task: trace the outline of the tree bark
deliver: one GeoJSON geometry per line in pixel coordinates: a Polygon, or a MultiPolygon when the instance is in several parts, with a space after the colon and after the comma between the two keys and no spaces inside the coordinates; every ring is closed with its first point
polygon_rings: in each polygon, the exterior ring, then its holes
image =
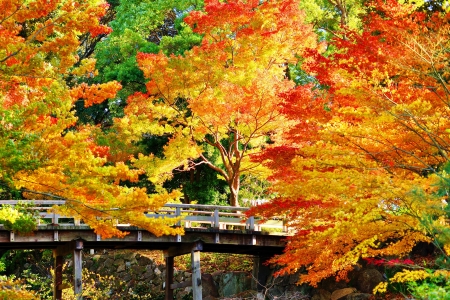
{"type": "Polygon", "coordinates": [[[230,179],[232,180],[228,182],[228,184],[230,188],[230,195],[229,202],[231,206],[241,207],[240,206],[238,197],[240,186],[240,176],[237,174],[230,179]]]}

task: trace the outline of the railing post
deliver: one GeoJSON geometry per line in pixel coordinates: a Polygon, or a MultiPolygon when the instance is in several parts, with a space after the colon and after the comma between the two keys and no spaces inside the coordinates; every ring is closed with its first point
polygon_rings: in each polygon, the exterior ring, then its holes
{"type": "Polygon", "coordinates": [[[52,219],[52,223],[53,225],[57,225],[59,221],[59,216],[60,215],[56,214],[57,213],[53,211],[52,219]]]}
{"type": "Polygon", "coordinates": [[[219,220],[219,210],[217,208],[214,210],[213,221],[213,227],[216,228],[220,228],[219,225],[220,227],[219,220]]]}
{"type": "Polygon", "coordinates": [[[252,216],[248,219],[247,223],[248,227],[249,230],[254,231],[255,229],[255,221],[253,216],[252,216]]]}
{"type": "MultiPolygon", "coordinates": [[[[176,217],[180,217],[181,215],[181,209],[180,207],[176,207],[176,217]]],[[[180,219],[177,223],[177,226],[181,226],[181,221],[180,219]]]]}

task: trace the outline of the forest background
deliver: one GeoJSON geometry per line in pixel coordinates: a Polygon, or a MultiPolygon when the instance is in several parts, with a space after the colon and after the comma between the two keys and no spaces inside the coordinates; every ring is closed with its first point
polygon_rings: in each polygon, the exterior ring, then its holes
{"type": "MultiPolygon", "coordinates": [[[[283,267],[279,274],[290,273],[308,267],[300,281],[314,285],[331,275],[343,280],[361,260],[391,263],[394,256],[405,269],[377,287],[374,292],[382,293],[397,282],[409,281],[409,293],[446,293],[450,250],[448,193],[449,113],[449,3],[445,1],[348,1],[336,0],[296,1],[292,0],[262,1],[138,1],[0,0],[0,169],[1,199],[66,199],[66,205],[60,211],[83,221],[104,237],[124,235],[110,220],[115,219],[146,229],[157,235],[182,233],[172,220],[146,218],[143,212],[156,210],[167,202],[248,205],[245,199],[265,198],[269,202],[250,210],[262,218],[283,217],[296,234],[289,239],[285,253],[271,260],[283,267]],[[409,264],[405,258],[419,242],[433,243],[438,254],[432,265],[409,264]]],[[[33,230],[37,220],[25,209],[3,207],[0,211],[1,222],[15,231],[33,230]]]]}

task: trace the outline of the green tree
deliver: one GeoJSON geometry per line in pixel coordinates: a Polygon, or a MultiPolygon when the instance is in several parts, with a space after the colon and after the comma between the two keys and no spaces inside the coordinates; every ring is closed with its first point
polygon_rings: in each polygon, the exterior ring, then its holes
{"type": "Polygon", "coordinates": [[[168,54],[174,53],[179,54],[200,43],[201,37],[193,33],[191,29],[182,22],[186,11],[196,8],[202,8],[202,1],[196,0],[170,1],[158,0],[132,1],[122,1],[114,7],[114,18],[109,24],[114,31],[96,45],[95,53],[99,75],[92,79],[93,82],[107,82],[115,79],[122,84],[122,89],[115,98],[98,106],[83,110],[83,102],[78,103],[78,114],[83,122],[106,125],[110,126],[112,122],[112,117],[119,117],[123,115],[123,108],[126,104],[126,100],[129,95],[139,91],[145,91],[146,80],[137,65],[136,56],[138,52],[151,53],[157,53],[163,51],[168,54]]]}

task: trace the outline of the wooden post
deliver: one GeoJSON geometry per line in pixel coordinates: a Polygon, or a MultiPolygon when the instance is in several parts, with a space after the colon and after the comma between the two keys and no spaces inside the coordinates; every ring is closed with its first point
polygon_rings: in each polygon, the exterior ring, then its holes
{"type": "Polygon", "coordinates": [[[193,296],[193,300],[202,300],[202,283],[201,279],[200,258],[200,252],[197,248],[193,248],[191,252],[192,275],[192,284],[193,296]]]}
{"type": "Polygon", "coordinates": [[[173,300],[173,290],[171,286],[174,282],[173,278],[174,274],[174,257],[172,256],[167,256],[166,258],[165,256],[166,269],[165,288],[165,300],[173,300]]]}
{"type": "Polygon", "coordinates": [[[217,209],[214,210],[213,219],[213,227],[215,228],[219,228],[220,224],[219,217],[219,210],[217,209]]]}
{"type": "Polygon", "coordinates": [[[253,216],[252,216],[248,219],[247,224],[247,229],[253,231],[255,230],[255,220],[253,216]]]}
{"type": "Polygon", "coordinates": [[[269,258],[270,257],[266,257],[254,256],[253,275],[253,277],[257,280],[256,285],[256,291],[259,292],[264,292],[265,288],[266,288],[267,278],[269,277],[270,273],[270,267],[264,264],[269,258]]]}
{"type": "Polygon", "coordinates": [[[75,242],[75,246],[73,254],[74,277],[74,294],[77,300],[82,300],[82,259],[83,241],[81,240],[76,240],[75,242]]]}
{"type": "Polygon", "coordinates": [[[62,300],[62,278],[63,260],[63,256],[58,254],[56,250],[53,251],[54,257],[54,276],[53,299],[56,300],[62,300]]]}
{"type": "Polygon", "coordinates": [[[173,300],[173,290],[177,288],[182,288],[186,287],[191,286],[193,291],[193,300],[201,300],[202,298],[201,272],[200,265],[200,253],[203,249],[203,241],[198,241],[190,244],[181,244],[177,247],[172,247],[164,251],[164,255],[166,263],[166,277],[165,296],[165,300],[173,300]],[[181,283],[174,284],[173,275],[174,257],[181,255],[188,254],[189,252],[191,253],[192,275],[192,280],[188,280],[181,283]]]}

